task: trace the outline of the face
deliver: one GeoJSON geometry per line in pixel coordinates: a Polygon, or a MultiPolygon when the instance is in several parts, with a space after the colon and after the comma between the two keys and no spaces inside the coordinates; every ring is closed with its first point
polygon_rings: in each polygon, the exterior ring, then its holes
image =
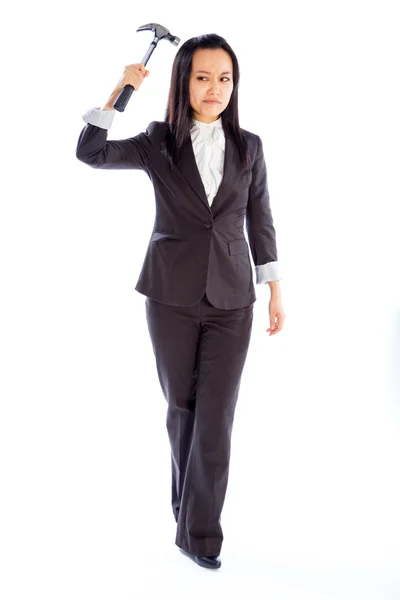
{"type": "Polygon", "coordinates": [[[217,120],[229,103],[233,87],[233,65],[230,55],[224,50],[219,48],[217,49],[199,49],[194,52],[192,59],[192,67],[189,84],[190,103],[193,117],[197,120],[207,123],[217,120]],[[216,103],[208,103],[207,100],[216,100],[216,103]]]}

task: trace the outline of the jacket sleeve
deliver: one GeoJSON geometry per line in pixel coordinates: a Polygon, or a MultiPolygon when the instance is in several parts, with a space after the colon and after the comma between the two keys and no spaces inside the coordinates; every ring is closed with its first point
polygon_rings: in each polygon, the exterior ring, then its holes
{"type": "Polygon", "coordinates": [[[79,136],[76,151],[76,157],[84,163],[94,168],[109,169],[139,169],[146,170],[147,165],[149,158],[149,145],[148,132],[139,134],[133,137],[121,140],[111,141],[107,141],[108,130],[111,126],[115,113],[114,109],[103,111],[96,107],[86,112],[82,117],[86,124],[79,136]]]}
{"type": "Polygon", "coordinates": [[[246,227],[250,248],[256,271],[256,284],[282,279],[282,275],[278,263],[276,236],[270,205],[267,177],[267,170],[263,152],[263,148],[261,139],[258,135],[258,146],[255,159],[252,168],[252,180],[249,189],[249,193],[246,214],[246,227]]]}

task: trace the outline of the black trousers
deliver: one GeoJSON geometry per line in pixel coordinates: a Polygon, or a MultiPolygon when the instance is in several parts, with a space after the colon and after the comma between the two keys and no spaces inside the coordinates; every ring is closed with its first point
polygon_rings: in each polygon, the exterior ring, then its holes
{"type": "Polygon", "coordinates": [[[168,404],[166,422],[171,450],[172,482],[172,509],[177,524],[176,545],[192,554],[204,556],[220,555],[223,537],[220,519],[227,488],[228,479],[232,428],[242,373],[248,351],[253,319],[253,305],[235,310],[222,310],[212,306],[205,295],[195,306],[183,307],[162,304],[146,297],[146,318],[155,356],[158,375],[163,394],[168,404]]]}

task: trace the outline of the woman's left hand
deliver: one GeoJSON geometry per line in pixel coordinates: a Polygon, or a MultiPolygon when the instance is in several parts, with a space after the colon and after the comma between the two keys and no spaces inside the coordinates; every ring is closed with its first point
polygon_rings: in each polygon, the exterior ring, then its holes
{"type": "Polygon", "coordinates": [[[283,307],[282,302],[280,297],[271,297],[270,300],[269,305],[270,327],[266,330],[270,336],[280,332],[282,330],[286,316],[283,307]]]}

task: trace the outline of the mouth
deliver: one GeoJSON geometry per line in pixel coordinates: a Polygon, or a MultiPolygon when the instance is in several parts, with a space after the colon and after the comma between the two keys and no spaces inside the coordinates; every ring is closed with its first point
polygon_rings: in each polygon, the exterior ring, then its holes
{"type": "Polygon", "coordinates": [[[204,103],[215,104],[220,104],[221,102],[214,100],[207,100],[203,102],[206,102],[204,103]]]}

